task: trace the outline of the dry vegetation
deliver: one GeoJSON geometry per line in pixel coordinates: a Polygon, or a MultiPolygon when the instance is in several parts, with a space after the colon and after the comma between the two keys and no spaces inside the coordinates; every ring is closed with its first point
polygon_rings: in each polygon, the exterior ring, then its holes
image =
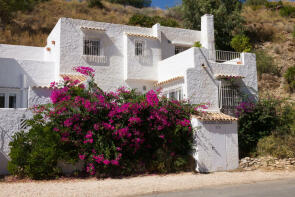
{"type": "MultiPolygon", "coordinates": [[[[291,95],[286,89],[286,85],[282,76],[284,74],[288,67],[295,65],[295,40],[292,35],[293,30],[295,23],[295,18],[289,18],[280,16],[278,11],[274,11],[268,10],[263,7],[253,9],[249,7],[245,7],[242,13],[246,20],[247,26],[251,27],[259,31],[259,35],[268,38],[263,41],[256,44],[255,48],[264,50],[268,55],[272,56],[281,73],[281,77],[274,76],[269,74],[263,74],[261,79],[259,82],[259,87],[260,93],[265,94],[270,93],[284,97],[292,96],[290,97],[295,101],[295,94],[291,95]]],[[[295,6],[295,3],[292,4],[295,6]]]]}
{"type": "Polygon", "coordinates": [[[38,4],[31,12],[22,13],[24,12],[17,13],[10,25],[4,27],[0,25],[0,43],[15,44],[23,45],[44,46],[46,43],[46,38],[60,17],[64,17],[98,21],[121,24],[126,24],[131,16],[135,13],[142,13],[151,16],[157,15],[162,16],[165,14],[163,10],[150,8],[139,9],[129,6],[124,7],[124,6],[117,4],[112,4],[108,2],[103,2],[104,7],[103,9],[97,8],[89,8],[85,2],[72,1],[68,2],[64,0],[52,0],[50,1],[38,4]]]}

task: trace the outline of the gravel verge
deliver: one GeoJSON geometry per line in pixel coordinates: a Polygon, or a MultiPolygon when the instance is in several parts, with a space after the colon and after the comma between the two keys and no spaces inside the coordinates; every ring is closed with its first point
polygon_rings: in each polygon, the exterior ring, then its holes
{"type": "Polygon", "coordinates": [[[102,197],[133,196],[162,192],[186,190],[209,186],[230,185],[234,184],[249,183],[281,179],[290,178],[295,178],[295,171],[269,171],[255,170],[257,171],[227,172],[219,172],[207,174],[184,173],[178,174],[172,174],[163,176],[159,175],[152,175],[120,179],[112,179],[98,180],[94,178],[86,179],[67,179],[48,181],[28,181],[6,182],[0,182],[0,197],[33,197],[37,196],[52,197],[52,196],[59,197],[69,197],[67,196],[76,197],[82,196],[85,197],[102,197]]]}

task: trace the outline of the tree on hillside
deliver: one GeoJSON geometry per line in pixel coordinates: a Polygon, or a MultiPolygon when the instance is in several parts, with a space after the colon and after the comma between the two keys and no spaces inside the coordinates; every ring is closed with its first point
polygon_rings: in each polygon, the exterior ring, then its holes
{"type": "Polygon", "coordinates": [[[37,3],[47,1],[49,0],[0,0],[0,22],[4,24],[9,22],[11,18],[13,13],[20,10],[22,11],[31,10],[37,3]]]}
{"type": "Polygon", "coordinates": [[[148,7],[150,6],[152,1],[150,0],[108,0],[109,2],[121,4],[125,5],[129,5],[139,8],[148,7]]]}
{"type": "Polygon", "coordinates": [[[205,14],[213,14],[215,23],[215,36],[216,44],[218,49],[228,50],[231,49],[230,42],[233,36],[234,31],[240,31],[242,27],[243,19],[240,14],[242,7],[242,3],[238,0],[183,0],[182,10],[184,18],[185,25],[187,28],[200,30],[201,26],[201,17],[205,14]]]}

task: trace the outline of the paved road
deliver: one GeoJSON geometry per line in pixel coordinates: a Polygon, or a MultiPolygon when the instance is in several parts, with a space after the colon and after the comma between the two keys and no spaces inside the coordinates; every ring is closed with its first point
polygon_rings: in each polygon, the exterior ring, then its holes
{"type": "Polygon", "coordinates": [[[284,179],[286,180],[271,181],[261,182],[257,183],[247,184],[224,186],[213,187],[201,188],[196,190],[177,192],[166,193],[147,195],[143,197],[295,197],[295,179],[284,179]]]}

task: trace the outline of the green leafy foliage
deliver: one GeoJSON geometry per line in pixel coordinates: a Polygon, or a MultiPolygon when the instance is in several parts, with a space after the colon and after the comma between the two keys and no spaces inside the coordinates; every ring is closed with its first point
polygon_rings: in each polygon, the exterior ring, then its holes
{"type": "Polygon", "coordinates": [[[237,35],[233,37],[230,43],[231,47],[234,49],[236,50],[234,51],[241,52],[250,52],[252,48],[252,45],[250,44],[250,40],[247,36],[243,35],[237,35]]]}
{"type": "Polygon", "coordinates": [[[238,0],[183,0],[182,7],[183,15],[186,28],[200,30],[201,28],[201,17],[205,14],[210,14],[214,15],[215,34],[215,38],[216,44],[218,49],[225,50],[231,50],[230,42],[233,36],[233,32],[239,32],[242,28],[243,20],[240,14],[241,10],[241,2],[238,0]]]}
{"type": "Polygon", "coordinates": [[[198,41],[194,43],[193,47],[198,47],[198,48],[202,47],[202,44],[198,41]]]}
{"type": "Polygon", "coordinates": [[[256,56],[257,69],[258,75],[260,78],[263,73],[271,74],[279,76],[280,74],[280,72],[278,68],[274,62],[273,58],[265,53],[263,50],[257,50],[256,52],[255,50],[256,56]]]}
{"type": "Polygon", "coordinates": [[[151,27],[155,24],[158,23],[162,25],[163,26],[175,27],[179,27],[179,24],[175,20],[168,18],[161,17],[159,16],[155,16],[151,17],[146,15],[140,14],[135,14],[131,17],[130,18],[128,24],[131,25],[136,25],[144,27],[151,27]]]}
{"type": "MultiPolygon", "coordinates": [[[[255,105],[249,109],[245,110],[239,117],[239,127],[238,131],[239,137],[239,143],[240,157],[243,157],[251,155],[256,154],[257,147],[257,143],[262,139],[269,136],[273,135],[278,136],[285,136],[290,134],[294,128],[294,120],[295,116],[294,109],[294,105],[290,104],[285,100],[272,97],[267,97],[269,98],[262,99],[255,105]]],[[[267,149],[263,151],[267,151],[267,149]]]]}
{"type": "Polygon", "coordinates": [[[295,24],[293,28],[293,33],[292,34],[294,39],[295,37],[295,24]]]}
{"type": "Polygon", "coordinates": [[[60,149],[61,143],[59,143],[61,137],[56,133],[52,132],[52,128],[43,121],[43,117],[37,114],[32,121],[28,121],[28,125],[32,127],[28,133],[21,132],[17,133],[13,136],[13,140],[10,143],[11,151],[9,155],[11,159],[8,164],[8,169],[12,175],[17,175],[23,177],[29,177],[33,179],[46,179],[53,178],[60,174],[59,169],[55,166],[57,166],[57,161],[60,155],[60,149]]]}
{"type": "Polygon", "coordinates": [[[148,7],[150,6],[152,1],[150,0],[106,0],[113,3],[116,3],[120,4],[133,6],[139,8],[148,7]]]}
{"type": "Polygon", "coordinates": [[[286,72],[284,76],[285,79],[289,86],[291,92],[292,90],[292,93],[295,89],[295,66],[291,66],[293,67],[289,67],[286,72]]]}
{"type": "Polygon", "coordinates": [[[284,17],[295,17],[295,7],[288,5],[284,5],[279,11],[280,15],[284,17]]]}
{"type": "Polygon", "coordinates": [[[281,8],[283,6],[283,2],[281,0],[279,1],[272,1],[274,2],[267,1],[265,5],[266,7],[266,8],[274,10],[277,9],[281,8]]]}

